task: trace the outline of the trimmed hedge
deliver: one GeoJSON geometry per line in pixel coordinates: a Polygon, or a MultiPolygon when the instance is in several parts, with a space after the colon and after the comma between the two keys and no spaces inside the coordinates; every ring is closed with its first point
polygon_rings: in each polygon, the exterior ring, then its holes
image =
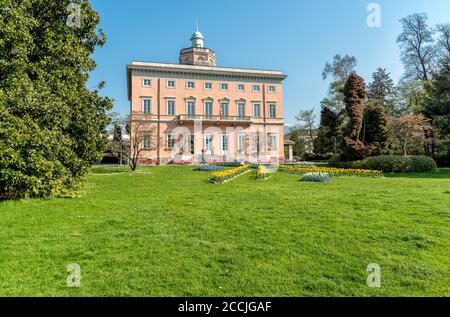
{"type": "Polygon", "coordinates": [[[415,156],[406,156],[385,155],[370,157],[362,161],[348,162],[339,162],[339,155],[335,155],[329,162],[329,166],[340,168],[368,169],[371,170],[380,170],[386,173],[402,173],[425,172],[431,172],[436,170],[437,166],[436,162],[432,158],[423,155],[415,156]]]}
{"type": "Polygon", "coordinates": [[[437,166],[435,161],[431,158],[423,155],[417,156],[393,156],[384,155],[378,156],[370,157],[362,161],[354,162],[352,163],[354,168],[359,168],[375,170],[381,170],[385,173],[402,173],[425,172],[431,172],[436,170],[437,166]]]}

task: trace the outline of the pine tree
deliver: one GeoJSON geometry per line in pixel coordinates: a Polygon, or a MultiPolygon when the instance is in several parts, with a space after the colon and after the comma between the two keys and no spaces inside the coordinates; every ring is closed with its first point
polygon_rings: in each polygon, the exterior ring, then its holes
{"type": "Polygon", "coordinates": [[[376,72],[372,76],[372,82],[368,86],[368,100],[380,104],[385,107],[389,114],[393,114],[395,111],[396,87],[392,79],[386,69],[378,68],[376,72]]]}

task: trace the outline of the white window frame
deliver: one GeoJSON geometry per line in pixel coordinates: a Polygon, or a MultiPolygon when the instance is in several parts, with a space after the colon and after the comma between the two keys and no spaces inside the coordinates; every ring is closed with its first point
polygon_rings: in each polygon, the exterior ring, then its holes
{"type": "Polygon", "coordinates": [[[175,146],[176,142],[176,136],[170,133],[166,135],[166,149],[172,150],[175,146]],[[170,143],[174,142],[173,143],[173,144],[170,143]]]}
{"type": "Polygon", "coordinates": [[[141,107],[142,113],[147,114],[152,114],[152,98],[150,97],[143,97],[141,103],[141,107]],[[149,101],[149,110],[147,113],[145,110],[145,102],[148,101],[149,101]]]}
{"type": "Polygon", "coordinates": [[[270,93],[274,93],[272,94],[276,93],[276,86],[274,85],[268,85],[268,89],[267,92],[270,93]],[[273,90],[270,89],[273,88],[273,90]]]}
{"type": "Polygon", "coordinates": [[[254,103],[253,104],[253,117],[256,118],[261,118],[261,104],[260,102],[256,102],[254,103]],[[256,116],[256,110],[255,112],[256,106],[258,106],[258,116],[256,116]]]}
{"type": "Polygon", "coordinates": [[[222,135],[221,133],[220,144],[220,149],[222,154],[228,154],[230,146],[230,142],[229,134],[225,133],[223,133],[222,135]],[[226,144],[227,146],[225,150],[224,148],[225,143],[224,141],[225,139],[224,139],[226,137],[226,144]]]}
{"type": "Polygon", "coordinates": [[[245,85],[243,84],[237,84],[236,89],[238,92],[244,92],[245,90],[245,85]],[[242,89],[240,89],[240,86],[242,86],[242,89]]]}
{"type": "Polygon", "coordinates": [[[229,84],[227,83],[221,83],[220,86],[220,90],[223,91],[228,91],[229,89],[229,84]],[[223,85],[226,85],[226,88],[223,88],[223,85]]]}
{"type": "Polygon", "coordinates": [[[252,91],[256,93],[260,93],[261,91],[261,86],[256,84],[252,86],[252,91]],[[258,87],[257,89],[255,88],[258,87]]]}
{"type": "Polygon", "coordinates": [[[244,101],[241,101],[237,102],[237,116],[240,117],[245,117],[246,115],[246,103],[244,101]],[[244,112],[241,116],[240,112],[239,114],[240,106],[243,106],[243,112],[244,112]]]}
{"type": "Polygon", "coordinates": [[[176,80],[169,79],[171,80],[167,80],[166,85],[167,88],[170,89],[175,89],[176,87],[176,80]],[[173,86],[168,85],[170,84],[168,83],[173,82],[173,86]]]}
{"type": "Polygon", "coordinates": [[[142,81],[142,87],[148,87],[146,88],[151,87],[152,87],[152,80],[147,78],[143,78],[142,81]],[[149,81],[149,84],[148,85],[144,83],[147,81],[149,81]]]}
{"type": "Polygon", "coordinates": [[[272,118],[276,118],[276,103],[269,103],[268,108],[269,106],[269,116],[267,117],[272,118]],[[274,112],[272,117],[272,112],[271,110],[273,105],[274,109],[274,112]]]}
{"type": "Polygon", "coordinates": [[[221,101],[220,104],[220,108],[219,110],[222,115],[222,117],[229,117],[230,108],[230,104],[229,101],[221,101]],[[227,112],[226,114],[222,112],[222,105],[227,105],[226,110],[227,108],[227,112]]]}
{"type": "Polygon", "coordinates": [[[242,152],[245,151],[246,141],[246,134],[242,133],[238,133],[240,134],[237,134],[237,148],[238,152],[242,152]]]}
{"type": "Polygon", "coordinates": [[[212,154],[213,148],[213,135],[211,134],[205,134],[204,139],[204,145],[205,153],[208,155],[212,154]],[[208,141],[209,139],[209,143],[208,141]]]}
{"type": "Polygon", "coordinates": [[[212,99],[205,99],[203,102],[203,112],[204,116],[213,116],[214,110],[214,103],[212,99]],[[211,106],[211,113],[208,115],[206,110],[207,108],[207,104],[210,104],[211,106]]]}
{"type": "Polygon", "coordinates": [[[196,100],[192,99],[188,99],[187,101],[186,99],[186,113],[189,117],[189,115],[195,116],[196,114],[196,100]],[[192,114],[189,113],[189,103],[193,103],[194,105],[193,110],[194,108],[194,113],[192,114]]]}
{"type": "Polygon", "coordinates": [[[166,101],[166,114],[169,115],[176,115],[176,102],[175,98],[168,98],[166,101]],[[169,103],[172,102],[173,102],[173,113],[170,113],[169,108],[169,103]]]}
{"type": "Polygon", "coordinates": [[[196,85],[194,81],[187,81],[186,84],[186,89],[195,89],[196,85]],[[188,85],[192,84],[193,86],[191,87],[188,85]]]}
{"type": "Polygon", "coordinates": [[[277,150],[278,148],[278,134],[276,133],[268,133],[267,137],[268,139],[268,147],[272,150],[277,150]]]}
{"type": "Polygon", "coordinates": [[[212,90],[213,86],[212,82],[205,82],[204,85],[204,89],[207,90],[212,90]],[[212,87],[208,88],[207,88],[207,84],[208,84],[212,87]]]}
{"type": "Polygon", "coordinates": [[[149,133],[144,133],[142,143],[142,149],[145,150],[149,150],[151,149],[152,139],[152,135],[149,133]],[[148,146],[146,145],[147,141],[149,142],[148,146]]]}

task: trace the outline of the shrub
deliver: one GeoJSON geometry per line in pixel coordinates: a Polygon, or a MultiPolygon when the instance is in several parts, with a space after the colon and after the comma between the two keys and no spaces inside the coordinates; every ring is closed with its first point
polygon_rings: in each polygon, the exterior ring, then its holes
{"type": "Polygon", "coordinates": [[[431,158],[427,156],[421,155],[419,156],[413,156],[409,157],[411,161],[410,173],[411,172],[431,172],[436,170],[437,166],[436,162],[431,158]]]}
{"type": "Polygon", "coordinates": [[[310,153],[305,153],[304,156],[304,161],[326,161],[330,160],[333,156],[333,153],[318,154],[310,153]]]}
{"type": "Polygon", "coordinates": [[[371,169],[381,170],[386,173],[397,173],[420,172],[430,172],[436,170],[436,164],[432,158],[425,156],[393,156],[383,155],[381,156],[376,156],[368,158],[366,160],[357,162],[353,162],[353,166],[358,168],[371,169]]]}

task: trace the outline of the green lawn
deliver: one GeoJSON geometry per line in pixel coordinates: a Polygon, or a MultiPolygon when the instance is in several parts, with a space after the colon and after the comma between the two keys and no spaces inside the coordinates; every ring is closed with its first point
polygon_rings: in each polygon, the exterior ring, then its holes
{"type": "Polygon", "coordinates": [[[450,169],[428,174],[396,175],[378,178],[336,177],[329,184],[297,182],[299,176],[280,172],[266,182],[255,182],[254,171],[224,185],[214,185],[207,183],[210,172],[194,172],[191,167],[148,167],[133,175],[126,170],[115,167],[101,167],[89,175],[80,198],[0,202],[0,295],[91,296],[105,295],[124,296],[429,296],[450,296],[450,169]],[[68,263],[78,263],[81,267],[81,288],[66,287],[67,267],[68,263]],[[378,263],[381,267],[381,288],[373,289],[366,285],[368,263],[378,263]]]}

